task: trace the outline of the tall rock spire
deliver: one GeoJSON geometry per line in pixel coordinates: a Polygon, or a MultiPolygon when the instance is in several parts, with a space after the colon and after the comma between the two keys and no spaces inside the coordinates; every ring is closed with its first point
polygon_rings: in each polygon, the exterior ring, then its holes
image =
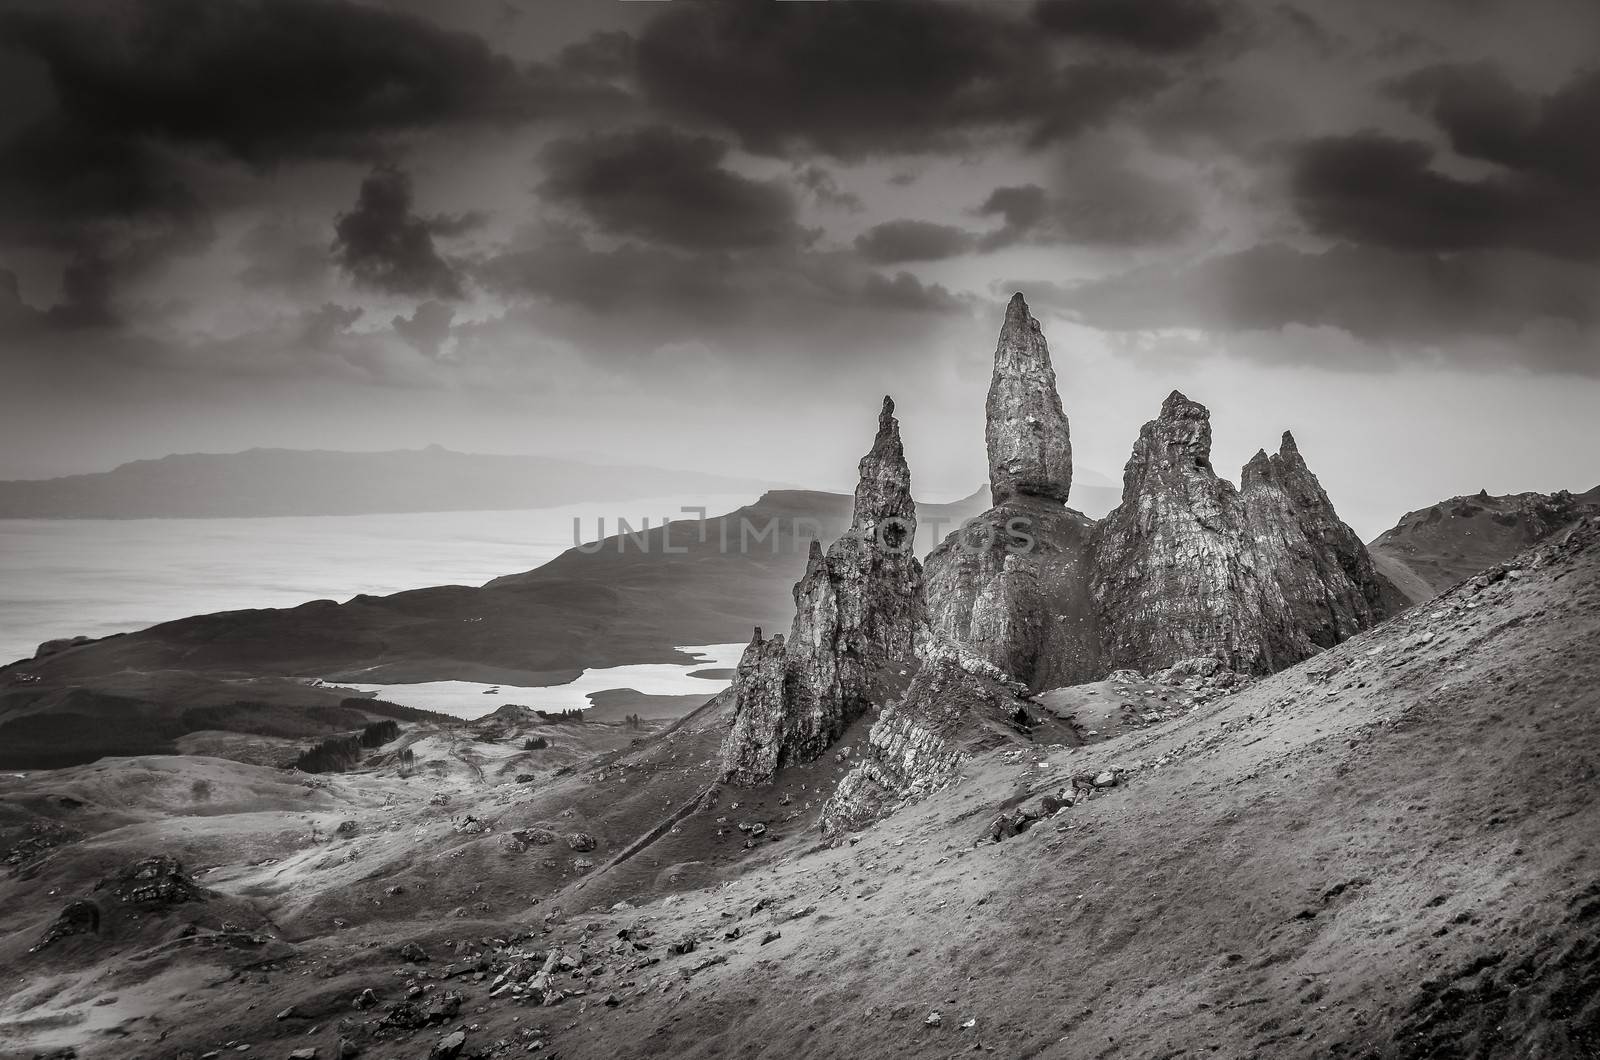
{"type": "Polygon", "coordinates": [[[733,683],[734,718],[722,750],[721,776],[728,782],[748,784],[767,781],[785,764],[814,761],[876,700],[884,676],[910,662],[918,634],[926,622],[921,565],[914,554],[916,519],[910,480],[892,400],[885,397],[873,446],[860,462],[852,524],[825,554],[813,540],[805,574],[794,587],[795,615],[788,638],[755,639],[745,653],[733,683]]]}
{"type": "Polygon", "coordinates": [[[997,505],[1016,495],[1035,496],[1065,503],[1069,497],[1072,469],[1069,429],[1056,386],[1056,380],[1047,345],[1038,321],[1033,318],[1020,292],[1009,301],[996,349],[993,373],[986,403],[986,435],[992,502],[997,505]]]}
{"type": "Polygon", "coordinates": [[[1098,636],[1088,592],[1090,519],[1066,508],[1072,472],[1069,432],[1044,336],[1020,293],[1009,302],[999,338],[986,408],[986,430],[993,508],[955,531],[927,557],[926,580],[931,630],[1024,683],[1041,689],[1090,680],[1097,676],[1098,636]]]}

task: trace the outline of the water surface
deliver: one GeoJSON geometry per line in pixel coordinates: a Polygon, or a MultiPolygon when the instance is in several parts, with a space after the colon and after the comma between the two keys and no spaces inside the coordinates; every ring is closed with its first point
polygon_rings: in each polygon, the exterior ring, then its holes
{"type": "Polygon", "coordinates": [[[259,518],[100,520],[0,520],[0,663],[31,656],[43,640],[81,635],[100,637],[190,615],[245,608],[288,607],[319,598],[344,600],[361,593],[380,595],[439,584],[475,584],[540,566],[574,544],[573,519],[580,519],[582,541],[598,539],[597,519],[606,518],[606,533],[615,533],[619,516],[636,528],[645,516],[656,527],[664,517],[685,518],[680,509],[687,503],[705,506],[714,515],[754,501],[749,496],[710,496],[694,498],[670,497],[527,510],[259,518]]]}

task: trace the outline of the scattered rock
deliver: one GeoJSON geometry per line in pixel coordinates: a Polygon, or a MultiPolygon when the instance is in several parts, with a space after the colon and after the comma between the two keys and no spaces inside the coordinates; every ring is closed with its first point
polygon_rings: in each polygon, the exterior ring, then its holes
{"type": "Polygon", "coordinates": [[[466,1032],[458,1030],[440,1039],[433,1047],[429,1054],[430,1060],[456,1060],[465,1047],[466,1039],[466,1032]]]}
{"type": "Polygon", "coordinates": [[[75,899],[66,905],[41,938],[28,952],[38,952],[69,936],[81,934],[99,934],[101,911],[95,902],[85,899],[75,899]]]}
{"type": "Polygon", "coordinates": [[[582,832],[574,832],[567,836],[567,843],[570,849],[577,852],[586,852],[596,850],[597,842],[594,836],[582,832]]]}

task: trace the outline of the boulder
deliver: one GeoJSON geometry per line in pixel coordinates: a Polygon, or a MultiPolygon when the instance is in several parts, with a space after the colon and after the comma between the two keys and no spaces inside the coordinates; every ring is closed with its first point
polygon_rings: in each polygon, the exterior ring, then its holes
{"type": "Polygon", "coordinates": [[[456,1060],[465,1048],[466,1036],[466,1031],[457,1030],[441,1038],[431,1049],[429,1055],[429,1060],[456,1060]]]}

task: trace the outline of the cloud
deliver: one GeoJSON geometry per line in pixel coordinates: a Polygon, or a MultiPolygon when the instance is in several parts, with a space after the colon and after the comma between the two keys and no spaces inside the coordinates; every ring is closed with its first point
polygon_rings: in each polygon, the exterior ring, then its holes
{"type": "MultiPolygon", "coordinates": [[[[1089,326],[1119,332],[1195,329],[1214,334],[1272,332],[1291,327],[1337,329],[1369,344],[1393,347],[1397,357],[1600,372],[1600,359],[1592,355],[1600,336],[1600,270],[1515,251],[1427,254],[1344,244],[1316,253],[1270,243],[1181,265],[1158,264],[1067,287],[1021,283],[1020,289],[1044,291],[1037,298],[1089,326]]],[[[1280,343],[1277,354],[1291,360],[1294,350],[1280,343]]],[[[1252,351],[1272,350],[1271,344],[1255,344],[1252,351]]]]}
{"type": "Polygon", "coordinates": [[[1389,91],[1432,119],[1447,133],[1453,149],[1462,156],[1493,162],[1519,172],[1576,185],[1600,182],[1600,140],[1593,132],[1600,124],[1600,70],[1588,70],[1546,97],[1535,98],[1516,89],[1494,63],[1438,63],[1389,82],[1389,91]]]}
{"type": "Polygon", "coordinates": [[[1161,54],[1190,51],[1202,45],[1222,31],[1224,24],[1223,9],[1205,0],[1041,0],[1034,6],[1033,17],[1041,27],[1056,34],[1161,54]]]}
{"type": "Polygon", "coordinates": [[[437,357],[441,349],[450,336],[451,325],[454,315],[453,308],[439,301],[431,300],[418,304],[410,318],[398,315],[393,318],[392,325],[396,333],[400,338],[419,352],[431,357],[437,357]]]}
{"type": "Polygon", "coordinates": [[[250,288],[267,288],[308,295],[318,290],[331,271],[325,235],[312,228],[281,217],[273,217],[260,222],[245,231],[240,238],[238,246],[247,263],[239,273],[239,280],[250,288]]]}
{"type": "Polygon", "coordinates": [[[649,126],[622,133],[553,141],[542,154],[545,178],[538,188],[545,200],[574,204],[606,231],[692,249],[735,249],[796,245],[810,237],[795,221],[796,205],[791,191],[781,183],[750,179],[723,166],[729,146],[710,137],[689,134],[664,126],[649,126]]]}
{"type": "Polygon", "coordinates": [[[1035,145],[1070,137],[1107,119],[1119,106],[1157,91],[1168,79],[1157,67],[1134,62],[1062,64],[1042,33],[1006,5],[930,4],[883,0],[864,4],[793,4],[697,3],[672,5],[642,28],[637,47],[638,77],[646,97],[667,110],[731,130],[747,150],[772,155],[818,152],[845,159],[959,148],[975,130],[1020,126],[1035,145]]]}
{"type": "Polygon", "coordinates": [[[1318,138],[1297,144],[1291,160],[1290,191],[1295,208],[1316,233],[1378,246],[1429,251],[1504,248],[1526,249],[1573,259],[1600,258],[1600,195],[1591,187],[1575,187],[1517,174],[1470,179],[1455,177],[1432,167],[1433,150],[1425,144],[1369,131],[1351,135],[1318,138]]]}
{"type": "Polygon", "coordinates": [[[387,293],[457,299],[464,297],[460,278],[455,269],[441,257],[433,241],[433,222],[412,213],[412,190],[409,176],[397,167],[377,166],[362,182],[354,210],[340,215],[335,222],[334,254],[337,261],[359,284],[387,293]]]}
{"type": "Polygon", "coordinates": [[[875,264],[886,264],[942,260],[968,252],[978,243],[976,235],[958,227],[920,220],[895,220],[875,225],[857,237],[854,246],[864,259],[875,264]]]}
{"type": "Polygon", "coordinates": [[[574,107],[607,92],[577,76],[580,70],[517,65],[474,35],[447,30],[422,19],[368,5],[328,0],[136,0],[130,4],[98,4],[90,18],[75,5],[15,11],[0,16],[0,41],[36,56],[49,67],[63,116],[81,128],[122,136],[211,146],[258,166],[304,157],[372,158],[379,153],[381,136],[403,130],[468,121],[515,122],[574,107]]]}
{"type": "Polygon", "coordinates": [[[1035,184],[996,187],[976,209],[979,216],[1000,218],[1002,227],[982,238],[981,248],[991,250],[1022,243],[1141,247],[1173,242],[1188,234],[1198,223],[1198,212],[1189,189],[1177,181],[1151,175],[1132,166],[1112,148],[1097,152],[1076,153],[1065,160],[1048,188],[1035,184]]]}
{"type": "Polygon", "coordinates": [[[925,336],[974,310],[974,302],[903,272],[887,277],[864,265],[853,253],[805,251],[789,248],[733,253],[722,251],[687,252],[669,247],[628,242],[612,248],[595,247],[576,231],[556,228],[541,231],[518,247],[481,264],[475,274],[479,283],[502,298],[545,306],[539,318],[596,357],[637,356],[672,343],[702,343],[734,361],[781,350],[809,361],[853,357],[892,336],[925,336]]]}
{"type": "Polygon", "coordinates": [[[797,168],[795,175],[796,183],[810,193],[820,206],[842,210],[853,213],[860,212],[865,208],[862,199],[853,193],[841,190],[833,174],[820,165],[808,164],[797,168]]]}

